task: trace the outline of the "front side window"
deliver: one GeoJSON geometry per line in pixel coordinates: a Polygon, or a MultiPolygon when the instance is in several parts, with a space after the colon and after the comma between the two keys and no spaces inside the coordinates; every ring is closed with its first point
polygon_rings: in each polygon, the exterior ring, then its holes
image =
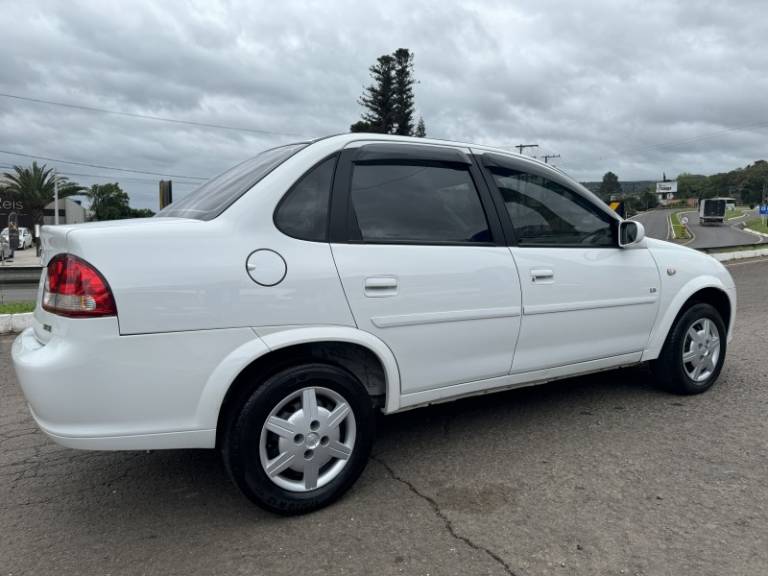
{"type": "Polygon", "coordinates": [[[512,222],[519,245],[546,246],[616,247],[614,219],[595,207],[587,200],[577,193],[558,183],[538,175],[504,168],[489,168],[502,195],[507,211],[512,222]]]}
{"type": "Polygon", "coordinates": [[[475,185],[467,167],[435,163],[374,163],[354,165],[350,197],[352,222],[352,239],[366,242],[425,243],[489,243],[491,239],[488,223],[475,185]]]}
{"type": "Polygon", "coordinates": [[[279,147],[264,151],[259,155],[240,164],[206,182],[185,197],[172,203],[158,213],[159,217],[177,217],[209,220],[219,215],[236,200],[278,166],[297,152],[309,144],[299,143],[279,147]]]}

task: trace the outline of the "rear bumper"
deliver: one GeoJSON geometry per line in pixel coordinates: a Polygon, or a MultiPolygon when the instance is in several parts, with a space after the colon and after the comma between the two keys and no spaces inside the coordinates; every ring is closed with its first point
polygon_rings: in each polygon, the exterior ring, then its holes
{"type": "Polygon", "coordinates": [[[58,443],[71,448],[110,450],[181,448],[212,448],[215,444],[215,418],[211,417],[210,406],[201,406],[210,376],[231,352],[256,337],[251,329],[236,329],[129,336],[119,336],[116,318],[73,320],[77,325],[64,336],[53,335],[45,344],[36,336],[33,327],[26,330],[15,339],[12,349],[13,364],[31,413],[41,430],[58,443]]]}

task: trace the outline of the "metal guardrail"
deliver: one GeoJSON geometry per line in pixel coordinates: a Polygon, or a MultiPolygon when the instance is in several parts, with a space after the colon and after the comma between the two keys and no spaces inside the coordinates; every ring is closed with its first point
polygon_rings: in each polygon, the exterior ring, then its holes
{"type": "Polygon", "coordinates": [[[38,285],[42,271],[42,266],[28,266],[26,267],[0,267],[0,285],[17,285],[21,284],[32,285],[38,285]]]}

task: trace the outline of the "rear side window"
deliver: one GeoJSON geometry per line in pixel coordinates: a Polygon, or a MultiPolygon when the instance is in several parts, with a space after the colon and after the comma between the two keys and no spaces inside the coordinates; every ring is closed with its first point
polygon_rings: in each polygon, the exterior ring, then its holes
{"type": "Polygon", "coordinates": [[[278,166],[297,152],[308,145],[307,143],[297,143],[267,150],[252,159],[247,160],[203,184],[198,188],[186,196],[172,203],[158,213],[157,216],[168,217],[178,217],[208,220],[215,218],[247,191],[278,166]]]}
{"type": "Polygon", "coordinates": [[[616,247],[614,219],[597,208],[581,195],[558,183],[538,175],[519,171],[493,167],[491,172],[503,198],[507,211],[512,222],[519,245],[540,246],[616,247]]]}
{"type": "Polygon", "coordinates": [[[356,164],[353,169],[350,197],[351,209],[351,239],[366,242],[423,243],[487,243],[491,241],[488,223],[476,188],[467,168],[435,163],[377,163],[373,164],[356,164]]]}
{"type": "Polygon", "coordinates": [[[285,234],[298,239],[314,241],[326,241],[330,195],[337,156],[333,156],[319,163],[302,177],[283,198],[275,213],[274,221],[277,228],[285,234]]]}

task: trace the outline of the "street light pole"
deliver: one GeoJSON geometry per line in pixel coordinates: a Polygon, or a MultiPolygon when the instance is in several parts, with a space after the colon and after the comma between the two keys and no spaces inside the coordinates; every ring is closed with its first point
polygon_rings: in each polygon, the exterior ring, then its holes
{"type": "Polygon", "coordinates": [[[55,174],[54,176],[54,224],[59,226],[59,195],[58,180],[55,174]]]}

